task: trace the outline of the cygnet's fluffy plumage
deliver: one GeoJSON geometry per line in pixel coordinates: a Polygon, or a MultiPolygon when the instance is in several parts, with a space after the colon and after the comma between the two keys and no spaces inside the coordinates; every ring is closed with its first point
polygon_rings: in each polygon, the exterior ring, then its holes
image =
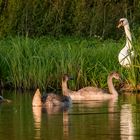
{"type": "Polygon", "coordinates": [[[85,87],[81,89],[76,92],[70,93],[69,96],[70,96],[72,100],[104,100],[114,98],[118,96],[118,93],[115,88],[112,81],[113,79],[114,78],[118,80],[120,79],[120,74],[116,72],[111,72],[113,73],[110,73],[107,79],[108,87],[109,91],[107,92],[106,92],[103,90],[99,88],[95,87],[85,87]]]}
{"type": "Polygon", "coordinates": [[[68,92],[63,92],[63,88],[66,88],[64,87],[63,86],[65,86],[65,82],[66,84],[67,82],[70,78],[69,79],[68,75],[65,74],[62,78],[62,87],[62,91],[63,95],[58,95],[54,93],[49,93],[45,96],[43,97],[42,99],[41,94],[38,88],[34,95],[32,102],[32,105],[35,106],[44,106],[48,107],[59,106],[65,107],[66,106],[70,106],[71,104],[71,99],[67,93],[68,92]]]}

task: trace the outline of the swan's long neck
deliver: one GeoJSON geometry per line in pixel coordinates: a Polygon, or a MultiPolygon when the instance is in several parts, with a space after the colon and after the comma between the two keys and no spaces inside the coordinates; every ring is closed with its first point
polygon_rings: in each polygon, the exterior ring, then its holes
{"type": "Polygon", "coordinates": [[[128,24],[124,26],[124,28],[126,36],[126,46],[125,47],[129,48],[127,49],[132,49],[132,39],[130,29],[129,24],[128,24]]]}
{"type": "Polygon", "coordinates": [[[107,82],[108,84],[109,92],[113,95],[117,96],[118,94],[118,93],[115,88],[113,84],[113,80],[112,82],[113,78],[112,76],[108,76],[107,82]]]}
{"type": "Polygon", "coordinates": [[[63,95],[68,96],[68,90],[67,81],[66,80],[62,80],[62,91],[63,95]]]}

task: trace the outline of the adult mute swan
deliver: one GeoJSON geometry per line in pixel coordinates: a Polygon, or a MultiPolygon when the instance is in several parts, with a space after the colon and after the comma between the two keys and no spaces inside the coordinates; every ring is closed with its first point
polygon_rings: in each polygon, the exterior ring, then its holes
{"type": "MultiPolygon", "coordinates": [[[[45,96],[45,101],[44,99],[42,100],[41,94],[39,90],[40,89],[37,89],[34,95],[32,102],[32,106],[42,106],[51,107],[56,106],[67,107],[71,105],[71,99],[67,93],[68,92],[63,92],[62,91],[63,95],[59,95],[52,93],[48,93],[46,97],[45,96]]],[[[71,79],[72,78],[68,77],[69,76],[65,74],[62,78],[62,90],[63,88],[63,87],[67,81],[71,79]]]]}
{"type": "Polygon", "coordinates": [[[72,100],[105,100],[114,98],[118,96],[118,93],[115,88],[113,84],[113,80],[112,82],[113,78],[114,78],[118,80],[120,79],[120,74],[116,72],[111,72],[108,76],[107,81],[109,92],[109,93],[104,91],[104,90],[101,89],[96,87],[85,87],[81,89],[76,92],[69,93],[69,97],[70,96],[72,100]]]}
{"type": "Polygon", "coordinates": [[[119,63],[124,67],[130,67],[130,66],[132,63],[131,57],[132,59],[134,56],[134,51],[132,49],[132,39],[129,25],[128,20],[125,18],[121,18],[119,21],[119,23],[117,27],[119,28],[123,26],[125,31],[126,37],[126,42],[125,46],[120,52],[118,56],[119,63]]]}

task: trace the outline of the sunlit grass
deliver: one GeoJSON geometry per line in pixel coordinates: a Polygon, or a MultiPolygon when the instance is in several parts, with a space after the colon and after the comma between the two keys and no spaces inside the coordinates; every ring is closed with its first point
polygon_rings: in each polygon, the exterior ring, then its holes
{"type": "Polygon", "coordinates": [[[123,44],[110,40],[102,41],[95,39],[88,39],[78,38],[78,39],[70,37],[55,39],[57,38],[45,37],[32,39],[27,37],[16,37],[14,38],[7,38],[0,41],[0,75],[1,83],[6,86],[15,87],[13,88],[33,89],[39,87],[43,89],[49,88],[54,89],[60,88],[61,80],[61,76],[65,73],[69,74],[74,77],[74,81],[69,82],[70,88],[74,89],[78,89],[81,87],[91,85],[101,87],[107,87],[107,83],[106,81],[108,74],[112,71],[119,71],[122,75],[125,81],[130,82],[134,85],[140,81],[140,78],[136,78],[139,74],[139,59],[140,49],[136,44],[137,56],[135,60],[134,59],[135,66],[129,69],[122,68],[118,62],[118,54],[123,44]]]}

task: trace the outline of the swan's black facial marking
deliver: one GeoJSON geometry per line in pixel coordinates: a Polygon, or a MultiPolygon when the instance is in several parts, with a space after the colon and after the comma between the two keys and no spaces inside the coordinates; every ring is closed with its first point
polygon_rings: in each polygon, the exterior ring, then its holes
{"type": "Polygon", "coordinates": [[[123,24],[124,20],[120,20],[119,23],[119,24],[123,24]]]}
{"type": "Polygon", "coordinates": [[[125,18],[121,18],[119,21],[118,26],[116,27],[120,28],[121,27],[129,24],[127,19],[125,18]]]}
{"type": "Polygon", "coordinates": [[[124,21],[125,20],[120,20],[117,27],[119,28],[125,25],[123,23],[124,21]]]}

